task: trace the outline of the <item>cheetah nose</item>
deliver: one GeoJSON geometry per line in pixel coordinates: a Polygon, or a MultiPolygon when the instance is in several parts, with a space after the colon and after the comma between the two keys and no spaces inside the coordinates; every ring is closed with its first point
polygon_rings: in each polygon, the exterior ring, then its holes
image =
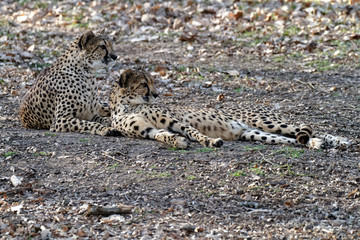
{"type": "Polygon", "coordinates": [[[110,54],[110,57],[114,60],[115,60],[119,57],[118,56],[114,54],[110,54]]]}
{"type": "Polygon", "coordinates": [[[152,94],[154,98],[157,98],[158,96],[158,94],[156,93],[154,93],[152,94]]]}

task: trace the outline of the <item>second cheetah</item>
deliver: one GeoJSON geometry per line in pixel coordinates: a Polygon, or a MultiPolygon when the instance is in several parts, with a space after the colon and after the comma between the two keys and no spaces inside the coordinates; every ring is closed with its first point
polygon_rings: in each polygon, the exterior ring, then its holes
{"type": "Polygon", "coordinates": [[[205,146],[214,147],[220,147],[224,141],[241,140],[247,140],[262,141],[266,143],[286,144],[295,145],[304,145],[308,147],[317,149],[333,147],[341,145],[349,145],[352,143],[347,139],[326,134],[315,134],[312,128],[308,125],[296,125],[290,124],[283,120],[280,115],[264,107],[243,105],[238,108],[227,108],[223,110],[202,109],[198,109],[181,106],[169,108],[163,107],[153,104],[153,100],[158,96],[157,92],[154,86],[154,79],[147,73],[143,71],[125,70],[121,75],[112,90],[110,98],[110,103],[112,126],[117,129],[123,134],[128,136],[154,139],[182,148],[186,148],[188,144],[185,138],[193,141],[197,141],[205,146]],[[173,133],[177,133],[185,137],[182,137],[173,133]]]}

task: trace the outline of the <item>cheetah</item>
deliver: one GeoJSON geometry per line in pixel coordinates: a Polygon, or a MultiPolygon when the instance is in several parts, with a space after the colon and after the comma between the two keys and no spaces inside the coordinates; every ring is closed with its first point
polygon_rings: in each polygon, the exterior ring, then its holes
{"type": "Polygon", "coordinates": [[[110,96],[110,105],[112,126],[117,129],[126,136],[148,138],[157,140],[180,148],[184,148],[188,147],[187,139],[200,142],[202,145],[212,147],[220,147],[224,141],[244,140],[255,141],[260,141],[271,144],[283,144],[299,146],[303,145],[311,148],[320,149],[332,147],[336,147],[340,145],[350,145],[351,141],[343,138],[325,134],[315,134],[313,130],[310,126],[305,124],[297,125],[290,124],[283,120],[279,114],[260,106],[246,105],[242,105],[237,108],[226,108],[222,110],[208,109],[199,109],[182,106],[177,106],[169,108],[156,105],[154,101],[158,94],[154,85],[154,80],[147,72],[141,71],[136,71],[128,69],[123,72],[112,88],[110,96]],[[177,133],[185,137],[182,137],[175,134],[177,133]]]}
{"type": "Polygon", "coordinates": [[[97,95],[98,87],[95,76],[95,72],[100,69],[111,66],[117,58],[112,46],[112,43],[106,35],[103,35],[103,30],[96,35],[90,30],[76,39],[59,59],[51,66],[40,73],[35,83],[29,91],[25,95],[20,105],[19,113],[20,121],[25,128],[36,129],[46,129],[57,132],[76,132],[96,134],[104,136],[115,136],[120,135],[119,131],[111,127],[109,105],[105,103],[100,103],[99,98],[97,95]]]}
{"type": "Polygon", "coordinates": [[[131,137],[136,137],[154,139],[158,141],[163,142],[178,148],[188,148],[188,140],[197,141],[204,146],[209,147],[220,147],[224,142],[219,138],[212,138],[204,135],[196,129],[191,126],[180,121],[175,118],[168,109],[163,108],[151,103],[158,95],[154,86],[154,79],[148,73],[141,71],[125,70],[121,75],[111,92],[110,97],[111,122],[113,127],[120,131],[123,135],[131,137]]]}

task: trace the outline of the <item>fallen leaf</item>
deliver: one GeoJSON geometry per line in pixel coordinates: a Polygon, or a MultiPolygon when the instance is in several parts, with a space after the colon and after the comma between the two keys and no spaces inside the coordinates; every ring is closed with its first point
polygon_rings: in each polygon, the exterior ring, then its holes
{"type": "Polygon", "coordinates": [[[284,205],[287,207],[292,207],[293,206],[293,202],[290,200],[286,201],[285,200],[284,205]]]}
{"type": "Polygon", "coordinates": [[[347,198],[354,198],[358,196],[360,196],[360,193],[359,188],[357,188],[355,189],[347,195],[347,198]]]}
{"type": "Polygon", "coordinates": [[[180,41],[184,41],[193,42],[196,40],[196,34],[192,34],[194,35],[181,35],[179,38],[180,41]]]}
{"type": "Polygon", "coordinates": [[[87,237],[87,236],[86,232],[82,229],[80,229],[77,231],[77,235],[80,237],[87,237]]]}

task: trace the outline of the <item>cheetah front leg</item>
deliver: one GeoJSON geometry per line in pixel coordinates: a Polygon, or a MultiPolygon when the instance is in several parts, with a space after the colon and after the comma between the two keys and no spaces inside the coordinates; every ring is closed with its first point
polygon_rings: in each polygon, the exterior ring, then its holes
{"type": "Polygon", "coordinates": [[[50,131],[57,132],[72,132],[87,133],[100,135],[105,136],[119,136],[121,135],[119,131],[115,129],[110,127],[106,127],[100,123],[83,120],[71,117],[57,117],[53,123],[50,128],[50,131]]]}
{"type": "Polygon", "coordinates": [[[158,129],[154,127],[151,123],[144,118],[136,114],[130,114],[128,115],[118,115],[112,118],[112,126],[117,129],[125,135],[130,137],[134,137],[147,138],[159,141],[170,145],[179,148],[184,149],[188,147],[188,143],[186,138],[170,132],[165,129],[158,129]]]}
{"type": "Polygon", "coordinates": [[[173,132],[178,133],[186,137],[192,141],[197,141],[201,144],[206,147],[221,147],[223,144],[223,140],[220,138],[212,138],[205,135],[204,135],[196,129],[187,124],[184,124],[180,122],[179,121],[166,116],[165,117],[163,113],[161,120],[160,118],[160,122],[156,123],[162,128],[168,129],[169,131],[173,132]]]}
{"type": "Polygon", "coordinates": [[[88,133],[100,135],[105,136],[120,136],[120,132],[114,128],[101,124],[102,120],[101,116],[94,115],[89,119],[80,119],[75,117],[76,113],[70,112],[72,110],[65,107],[60,107],[64,105],[59,105],[55,113],[55,118],[52,123],[50,127],[50,131],[61,132],[73,132],[88,133]],[[95,123],[93,120],[99,121],[95,123]]]}

